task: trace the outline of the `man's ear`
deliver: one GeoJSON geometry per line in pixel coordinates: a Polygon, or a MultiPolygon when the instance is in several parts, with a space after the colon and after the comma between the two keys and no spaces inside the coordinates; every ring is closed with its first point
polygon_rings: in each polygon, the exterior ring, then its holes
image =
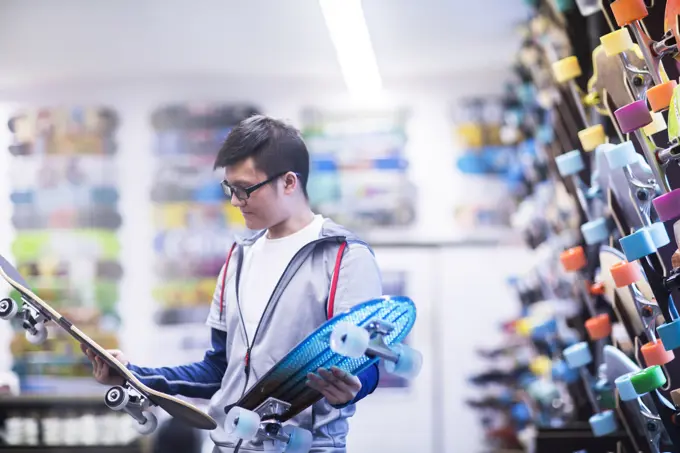
{"type": "Polygon", "coordinates": [[[284,177],[284,191],[287,193],[292,193],[295,189],[297,186],[299,181],[298,180],[297,176],[292,172],[288,172],[284,177]]]}

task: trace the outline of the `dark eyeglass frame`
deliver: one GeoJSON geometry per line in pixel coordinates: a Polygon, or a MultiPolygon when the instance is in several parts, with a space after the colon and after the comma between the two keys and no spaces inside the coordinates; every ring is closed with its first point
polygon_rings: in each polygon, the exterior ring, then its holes
{"type": "MultiPolygon", "coordinates": [[[[257,183],[245,188],[230,185],[225,179],[221,183],[222,188],[226,196],[230,199],[234,194],[240,201],[245,201],[250,198],[250,196],[253,192],[261,187],[290,172],[289,171],[285,171],[277,174],[261,182],[257,183]]],[[[301,176],[298,173],[292,172],[295,174],[299,177],[301,176]]]]}

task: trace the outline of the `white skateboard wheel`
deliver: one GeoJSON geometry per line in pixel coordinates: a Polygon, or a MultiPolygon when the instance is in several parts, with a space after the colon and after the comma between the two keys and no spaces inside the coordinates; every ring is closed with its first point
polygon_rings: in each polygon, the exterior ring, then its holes
{"type": "Polygon", "coordinates": [[[285,452],[288,453],[306,453],[311,449],[313,438],[310,431],[292,425],[286,425],[283,429],[284,432],[290,436],[285,452]]]}
{"type": "Polygon", "coordinates": [[[10,320],[15,317],[18,311],[18,304],[13,300],[9,298],[4,299],[0,300],[0,318],[7,320],[10,320]]]}
{"type": "Polygon", "coordinates": [[[152,413],[147,411],[143,411],[142,414],[146,419],[145,423],[136,423],[135,426],[138,432],[143,435],[148,435],[154,432],[158,424],[156,416],[152,413]]]}
{"type": "Polygon", "coordinates": [[[129,401],[129,394],[122,386],[116,386],[111,388],[106,392],[105,397],[105,402],[107,406],[111,409],[115,411],[119,411],[125,408],[129,401]]]}
{"type": "Polygon", "coordinates": [[[586,223],[581,226],[581,231],[585,240],[586,244],[591,245],[599,243],[605,241],[609,236],[609,231],[606,220],[604,218],[600,218],[586,223]]]}
{"type": "Polygon", "coordinates": [[[41,344],[46,340],[48,332],[43,323],[39,323],[35,325],[36,333],[34,334],[27,330],[26,333],[26,339],[32,344],[36,345],[41,344]]]}
{"type": "Polygon", "coordinates": [[[568,176],[573,175],[578,173],[584,169],[584,164],[579,150],[573,150],[561,155],[556,157],[555,160],[559,172],[561,176],[568,176]]]}
{"type": "Polygon", "coordinates": [[[649,233],[651,237],[653,242],[657,249],[662,247],[670,243],[670,238],[666,230],[665,225],[661,222],[657,222],[645,228],[649,233]]]}
{"type": "Polygon", "coordinates": [[[228,413],[225,422],[224,429],[226,433],[245,440],[252,440],[257,433],[260,423],[260,416],[255,412],[238,407],[233,407],[228,413]]]}
{"type": "Polygon", "coordinates": [[[570,368],[577,369],[588,364],[592,361],[592,356],[587,342],[579,342],[564,349],[563,354],[565,361],[570,368]]]}
{"type": "Polygon", "coordinates": [[[631,165],[638,162],[639,158],[632,141],[627,141],[604,151],[605,155],[609,164],[613,168],[622,168],[628,165],[631,165]]]}
{"type": "Polygon", "coordinates": [[[414,379],[419,373],[422,366],[422,354],[418,351],[402,344],[396,344],[393,349],[398,355],[396,363],[389,360],[384,360],[384,367],[387,372],[407,379],[414,379]]]}
{"type": "Polygon", "coordinates": [[[615,414],[610,410],[609,410],[596,414],[590,417],[589,422],[594,436],[598,437],[605,436],[609,434],[614,433],[618,428],[615,414]]]}
{"type": "Polygon", "coordinates": [[[366,352],[370,339],[369,332],[365,329],[350,323],[342,323],[336,324],[330,338],[330,348],[336,353],[347,357],[356,358],[360,357],[366,352]]]}

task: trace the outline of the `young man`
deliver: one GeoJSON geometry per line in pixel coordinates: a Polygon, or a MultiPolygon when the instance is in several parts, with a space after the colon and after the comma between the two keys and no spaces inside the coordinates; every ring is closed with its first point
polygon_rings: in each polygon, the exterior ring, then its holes
{"type": "MultiPolygon", "coordinates": [[[[216,445],[214,453],[260,451],[264,446],[245,441],[236,443],[224,433],[225,408],[233,404],[261,377],[297,344],[330,317],[355,305],[382,295],[381,276],[371,249],[347,229],[310,211],[307,192],[309,157],[307,148],[298,131],[282,122],[259,114],[246,119],[231,131],[216,157],[215,168],[225,168],[225,179],[222,184],[233,205],[240,208],[248,228],[259,232],[248,238],[237,240],[227,253],[227,258],[219,275],[207,323],[212,330],[212,347],[201,362],[177,367],[147,368],[130,364],[119,350],[113,353],[146,385],[167,393],[211,399],[208,413],[218,422],[218,428],[210,434],[216,445]]],[[[319,391],[325,397],[293,419],[293,423],[312,432],[314,453],[345,453],[349,417],[355,413],[355,403],[375,390],[378,379],[378,366],[373,366],[356,378],[337,369],[321,369],[308,376],[308,386],[319,391]]],[[[108,367],[86,350],[94,368],[94,376],[100,383],[113,384],[121,379],[110,377],[108,367]]]]}

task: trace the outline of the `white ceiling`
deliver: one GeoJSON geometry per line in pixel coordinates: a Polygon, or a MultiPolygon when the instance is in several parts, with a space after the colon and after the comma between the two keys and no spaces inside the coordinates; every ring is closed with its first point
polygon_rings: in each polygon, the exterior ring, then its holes
{"type": "MultiPolygon", "coordinates": [[[[0,87],[6,88],[14,84],[39,83],[70,78],[87,79],[128,77],[209,76],[306,77],[339,78],[340,70],[316,0],[1,0],[0,5],[0,87]]],[[[431,76],[447,76],[507,66],[516,52],[519,38],[512,26],[527,15],[522,0],[364,0],[364,10],[381,74],[385,79],[431,76]]]]}

